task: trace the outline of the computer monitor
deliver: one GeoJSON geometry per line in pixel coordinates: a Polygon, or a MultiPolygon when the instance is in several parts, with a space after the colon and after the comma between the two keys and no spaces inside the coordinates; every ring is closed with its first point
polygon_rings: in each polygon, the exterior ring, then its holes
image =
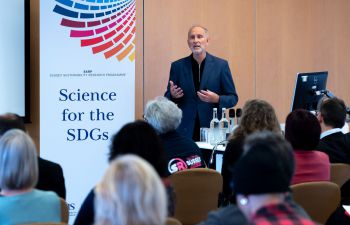
{"type": "Polygon", "coordinates": [[[323,96],[323,94],[327,92],[326,90],[326,86],[328,74],[327,70],[322,72],[318,72],[300,73],[297,74],[292,103],[291,111],[298,109],[303,109],[311,111],[317,110],[317,106],[319,101],[323,96]]]}

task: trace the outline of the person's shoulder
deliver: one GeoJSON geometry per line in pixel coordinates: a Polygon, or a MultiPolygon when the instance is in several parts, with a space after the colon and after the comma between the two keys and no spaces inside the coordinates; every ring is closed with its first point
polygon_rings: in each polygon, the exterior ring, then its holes
{"type": "Polygon", "coordinates": [[[329,142],[331,141],[327,140],[329,139],[324,138],[320,139],[320,140],[315,150],[316,150],[327,153],[329,148],[329,142]]]}
{"type": "Polygon", "coordinates": [[[160,137],[162,141],[170,142],[172,144],[176,142],[177,146],[182,146],[182,148],[185,146],[187,146],[187,148],[194,149],[199,151],[200,150],[198,146],[192,139],[187,137],[175,130],[173,131],[171,131],[164,134],[161,134],[160,137]]]}
{"type": "Polygon", "coordinates": [[[243,147],[244,139],[246,139],[242,136],[236,136],[234,137],[233,137],[229,140],[226,148],[228,149],[233,148],[241,148],[243,147]]]}
{"type": "Polygon", "coordinates": [[[61,166],[57,163],[44,159],[40,157],[38,157],[39,168],[40,167],[45,168],[49,168],[53,169],[62,170],[61,166]]]}
{"type": "Polygon", "coordinates": [[[319,146],[338,145],[342,145],[349,146],[350,148],[350,135],[349,133],[345,134],[341,132],[337,132],[326,136],[321,139],[320,138],[319,146]]]}
{"type": "Polygon", "coordinates": [[[346,133],[344,135],[345,138],[350,140],[350,132],[346,133]]]}
{"type": "Polygon", "coordinates": [[[207,59],[212,60],[210,61],[215,61],[217,63],[224,64],[228,64],[228,61],[224,59],[213,55],[209,53],[207,53],[207,59]]]}
{"type": "Polygon", "coordinates": [[[59,197],[55,192],[51,191],[44,190],[34,189],[32,193],[34,197],[35,196],[42,197],[42,198],[44,197],[46,199],[52,199],[56,200],[60,198],[59,197]]]}
{"type": "Polygon", "coordinates": [[[191,56],[187,56],[185,57],[184,57],[172,62],[172,65],[176,65],[185,63],[186,62],[191,60],[191,57],[190,59],[191,56]]]}
{"type": "Polygon", "coordinates": [[[200,150],[200,149],[196,143],[190,138],[183,135],[176,131],[176,134],[178,138],[181,142],[186,143],[188,145],[192,146],[192,148],[200,150]]]}
{"type": "Polygon", "coordinates": [[[347,133],[343,135],[344,139],[344,141],[345,141],[347,146],[350,148],[350,132],[347,133]]]}
{"type": "Polygon", "coordinates": [[[208,215],[208,216],[207,220],[201,222],[199,225],[221,225],[219,224],[228,225],[244,225],[249,224],[245,217],[242,213],[237,207],[233,205],[229,205],[229,206],[224,207],[214,211],[211,211],[208,215]]]}
{"type": "Polygon", "coordinates": [[[325,152],[318,150],[314,150],[312,151],[307,151],[305,152],[310,152],[311,156],[315,158],[316,159],[323,160],[321,161],[329,162],[329,157],[325,152]]]}

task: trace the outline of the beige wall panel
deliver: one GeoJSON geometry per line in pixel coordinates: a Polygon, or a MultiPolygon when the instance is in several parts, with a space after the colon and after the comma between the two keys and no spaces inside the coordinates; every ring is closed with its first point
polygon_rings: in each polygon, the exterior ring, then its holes
{"type": "Polygon", "coordinates": [[[228,60],[234,80],[240,98],[238,106],[240,105],[247,99],[254,95],[254,4],[254,0],[224,0],[220,1],[206,0],[175,0],[171,1],[155,0],[145,0],[144,23],[145,32],[144,39],[145,44],[144,49],[144,94],[145,103],[156,96],[164,94],[168,80],[171,62],[178,59],[189,55],[190,51],[187,45],[187,36],[188,28],[194,24],[201,24],[205,26],[209,29],[211,39],[208,51],[213,54],[228,60]]]}
{"type": "Polygon", "coordinates": [[[327,0],[327,6],[332,14],[330,17],[333,17],[334,23],[331,25],[333,29],[332,42],[332,62],[334,66],[329,79],[329,89],[335,94],[340,97],[344,99],[348,106],[350,105],[350,61],[350,13],[349,15],[350,8],[350,0],[337,0],[333,2],[332,0],[327,0]]]}
{"type": "Polygon", "coordinates": [[[295,77],[297,72],[319,71],[325,70],[329,71],[328,88],[332,90],[341,97],[349,101],[349,97],[345,93],[347,90],[343,81],[350,81],[348,76],[343,75],[350,71],[346,63],[349,58],[349,16],[348,12],[350,1],[342,0],[269,0],[267,1],[257,1],[257,23],[256,40],[257,44],[256,55],[256,89],[257,97],[267,100],[275,107],[281,122],[283,122],[290,110],[291,100],[295,83],[295,77]]]}

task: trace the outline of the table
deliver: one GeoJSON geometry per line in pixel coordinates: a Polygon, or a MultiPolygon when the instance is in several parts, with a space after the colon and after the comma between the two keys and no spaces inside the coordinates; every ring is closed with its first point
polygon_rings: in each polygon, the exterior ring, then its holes
{"type": "Polygon", "coordinates": [[[222,162],[223,154],[225,150],[226,146],[223,144],[217,146],[213,156],[213,161],[211,165],[210,162],[210,158],[212,157],[214,145],[204,142],[196,142],[197,145],[201,150],[204,160],[206,164],[209,168],[214,169],[221,173],[222,162]]]}

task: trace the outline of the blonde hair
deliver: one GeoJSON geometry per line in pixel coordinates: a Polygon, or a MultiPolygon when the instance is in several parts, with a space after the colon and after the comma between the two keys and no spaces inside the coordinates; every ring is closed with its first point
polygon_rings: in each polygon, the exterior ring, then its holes
{"type": "Polygon", "coordinates": [[[252,133],[258,131],[268,130],[281,135],[281,131],[280,127],[274,108],[267,102],[263,100],[257,99],[248,100],[243,107],[242,118],[239,126],[235,130],[231,138],[244,137],[243,138],[252,133]]]}
{"type": "Polygon", "coordinates": [[[18,129],[13,129],[6,132],[0,139],[0,188],[6,190],[20,190],[24,189],[33,188],[37,184],[38,178],[38,166],[36,150],[35,146],[31,138],[24,132],[18,129]]]}
{"type": "Polygon", "coordinates": [[[150,164],[141,158],[135,155],[125,155],[117,158],[111,163],[100,184],[96,187],[95,212],[96,216],[95,221],[95,225],[163,225],[165,221],[167,213],[166,195],[164,186],[156,172],[150,164]]]}

